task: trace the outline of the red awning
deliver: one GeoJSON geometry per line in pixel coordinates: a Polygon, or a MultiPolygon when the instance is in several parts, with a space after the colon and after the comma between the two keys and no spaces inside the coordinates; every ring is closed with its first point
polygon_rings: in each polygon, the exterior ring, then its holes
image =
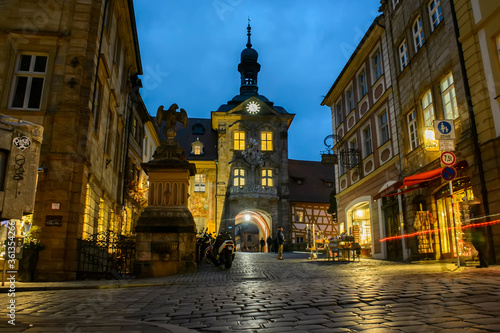
{"type": "Polygon", "coordinates": [[[440,177],[442,172],[443,168],[438,168],[432,170],[413,175],[406,177],[403,179],[403,183],[399,189],[411,187],[410,186],[418,185],[424,182],[430,181],[440,177]]]}
{"type": "MultiPolygon", "coordinates": [[[[406,177],[402,181],[398,181],[385,189],[376,194],[373,198],[374,201],[383,197],[402,194],[416,189],[424,187],[430,182],[441,177],[441,174],[444,167],[439,168],[406,177]]],[[[454,165],[455,169],[460,170],[468,167],[468,163],[465,161],[460,161],[454,165]]]]}

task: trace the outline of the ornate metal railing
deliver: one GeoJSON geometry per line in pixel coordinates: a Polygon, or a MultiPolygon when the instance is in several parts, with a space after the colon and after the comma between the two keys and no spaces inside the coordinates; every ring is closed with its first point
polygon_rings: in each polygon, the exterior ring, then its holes
{"type": "Polygon", "coordinates": [[[109,279],[122,277],[124,278],[133,277],[133,266],[135,258],[135,240],[124,237],[110,231],[92,235],[86,239],[81,239],[77,240],[78,262],[77,279],[85,279],[89,278],[100,279],[109,279]]]}

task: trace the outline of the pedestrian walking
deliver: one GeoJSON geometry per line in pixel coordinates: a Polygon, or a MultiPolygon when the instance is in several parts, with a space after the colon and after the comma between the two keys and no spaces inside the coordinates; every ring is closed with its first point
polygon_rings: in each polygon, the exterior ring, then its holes
{"type": "Polygon", "coordinates": [[[271,236],[268,236],[267,240],[268,252],[271,252],[272,244],[273,244],[273,240],[271,236]]]}
{"type": "Polygon", "coordinates": [[[278,258],[279,260],[283,260],[283,247],[285,240],[285,238],[283,232],[283,227],[279,226],[281,227],[278,227],[277,237],[278,249],[278,258]]]}
{"type": "Polygon", "coordinates": [[[263,238],[261,238],[260,243],[260,252],[264,252],[264,249],[266,242],[263,238]]]}

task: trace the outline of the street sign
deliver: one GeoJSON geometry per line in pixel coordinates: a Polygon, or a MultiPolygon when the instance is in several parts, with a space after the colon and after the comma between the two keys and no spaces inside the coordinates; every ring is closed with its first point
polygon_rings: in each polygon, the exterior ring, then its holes
{"type": "Polygon", "coordinates": [[[454,120],[434,120],[435,138],[435,139],[440,140],[451,140],[456,139],[454,123],[454,120]]]}
{"type": "Polygon", "coordinates": [[[451,181],[456,177],[457,173],[456,169],[453,167],[449,166],[444,168],[443,169],[441,173],[442,178],[446,181],[451,181]]]}
{"type": "Polygon", "coordinates": [[[441,154],[441,162],[447,166],[454,165],[456,161],[456,157],[454,153],[452,152],[446,151],[441,154]]]}
{"type": "Polygon", "coordinates": [[[438,140],[439,147],[439,151],[455,151],[455,144],[454,140],[438,140]]]}

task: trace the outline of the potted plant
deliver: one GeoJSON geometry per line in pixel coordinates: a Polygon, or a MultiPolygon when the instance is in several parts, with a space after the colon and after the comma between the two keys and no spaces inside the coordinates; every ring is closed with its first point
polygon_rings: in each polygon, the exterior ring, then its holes
{"type": "Polygon", "coordinates": [[[25,282],[29,282],[33,281],[34,273],[38,259],[39,251],[44,249],[45,247],[40,241],[39,236],[40,238],[41,228],[38,226],[33,225],[28,232],[24,235],[23,254],[21,259],[19,262],[19,268],[18,272],[19,276],[19,280],[25,282]]]}

